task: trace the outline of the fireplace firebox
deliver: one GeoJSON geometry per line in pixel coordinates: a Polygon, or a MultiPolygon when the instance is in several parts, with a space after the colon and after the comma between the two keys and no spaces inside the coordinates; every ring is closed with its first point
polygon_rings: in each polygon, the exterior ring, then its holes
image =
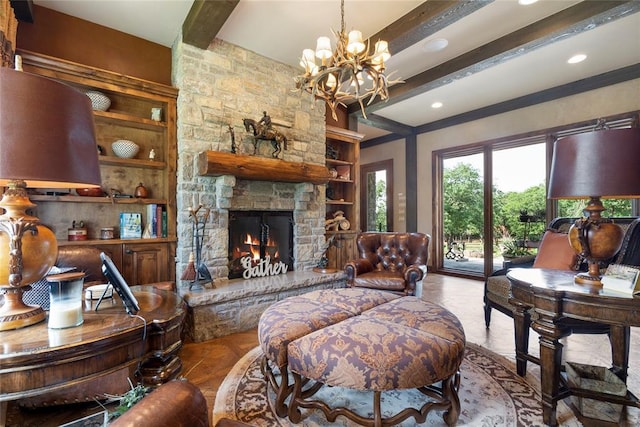
{"type": "Polygon", "coordinates": [[[250,257],[250,265],[254,266],[267,259],[269,264],[282,263],[288,267],[288,271],[293,271],[293,213],[289,211],[229,211],[229,279],[242,277],[246,266],[242,261],[245,257],[250,257]]]}

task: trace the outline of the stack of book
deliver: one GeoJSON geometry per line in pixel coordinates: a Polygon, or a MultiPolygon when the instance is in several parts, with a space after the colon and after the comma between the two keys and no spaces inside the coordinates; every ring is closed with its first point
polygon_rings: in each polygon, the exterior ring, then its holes
{"type": "Polygon", "coordinates": [[[167,237],[167,212],[163,209],[163,205],[153,204],[149,204],[147,207],[147,221],[145,237],[154,238],[167,237]]]}
{"type": "Polygon", "coordinates": [[[640,293],[640,267],[617,264],[611,264],[607,269],[601,280],[603,287],[603,289],[616,292],[624,293],[630,295],[640,293]]]}

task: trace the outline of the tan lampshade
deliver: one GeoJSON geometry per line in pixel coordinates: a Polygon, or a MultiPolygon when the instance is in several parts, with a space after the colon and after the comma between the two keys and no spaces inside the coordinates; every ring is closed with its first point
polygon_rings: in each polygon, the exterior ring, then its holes
{"type": "Polygon", "coordinates": [[[6,68],[0,68],[0,186],[6,186],[9,180],[25,180],[27,187],[56,188],[80,188],[100,186],[101,181],[92,110],[89,98],[83,93],[67,85],[39,76],[6,68]]]}
{"type": "Polygon", "coordinates": [[[594,197],[609,198],[629,198],[640,197],[640,128],[602,130],[574,135],[560,139],[555,143],[549,185],[549,198],[556,199],[574,199],[594,197]]]}

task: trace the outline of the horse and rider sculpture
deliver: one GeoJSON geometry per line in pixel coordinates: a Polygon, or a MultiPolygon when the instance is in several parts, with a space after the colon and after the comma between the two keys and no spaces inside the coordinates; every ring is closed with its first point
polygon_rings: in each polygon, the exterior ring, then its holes
{"type": "Polygon", "coordinates": [[[274,149],[271,157],[278,158],[283,149],[287,150],[287,138],[277,130],[272,128],[270,118],[265,111],[261,120],[257,122],[255,120],[246,118],[242,121],[247,132],[252,131],[254,138],[253,144],[254,146],[254,154],[256,153],[259,141],[264,140],[270,141],[274,149]]]}

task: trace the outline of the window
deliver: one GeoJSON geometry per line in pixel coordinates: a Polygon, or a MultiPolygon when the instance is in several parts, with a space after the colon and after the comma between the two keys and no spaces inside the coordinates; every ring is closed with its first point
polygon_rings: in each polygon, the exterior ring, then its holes
{"type": "Polygon", "coordinates": [[[393,159],[362,165],[360,170],[360,174],[362,186],[361,192],[361,226],[363,231],[393,231],[393,159]]]}
{"type": "MultiPolygon", "coordinates": [[[[558,216],[580,217],[587,200],[565,200],[551,201],[547,199],[547,179],[554,143],[557,139],[571,134],[594,131],[593,123],[582,126],[552,130],[533,136],[506,138],[470,146],[455,147],[433,152],[436,175],[434,183],[434,196],[438,201],[434,213],[434,265],[438,271],[475,277],[485,276],[502,267],[503,257],[513,251],[521,255],[536,253],[538,243],[549,221],[558,216]]],[[[606,216],[639,216],[640,201],[627,199],[605,199],[606,216]]],[[[606,121],[609,128],[630,127],[636,114],[629,114],[624,117],[606,121]]]]}

